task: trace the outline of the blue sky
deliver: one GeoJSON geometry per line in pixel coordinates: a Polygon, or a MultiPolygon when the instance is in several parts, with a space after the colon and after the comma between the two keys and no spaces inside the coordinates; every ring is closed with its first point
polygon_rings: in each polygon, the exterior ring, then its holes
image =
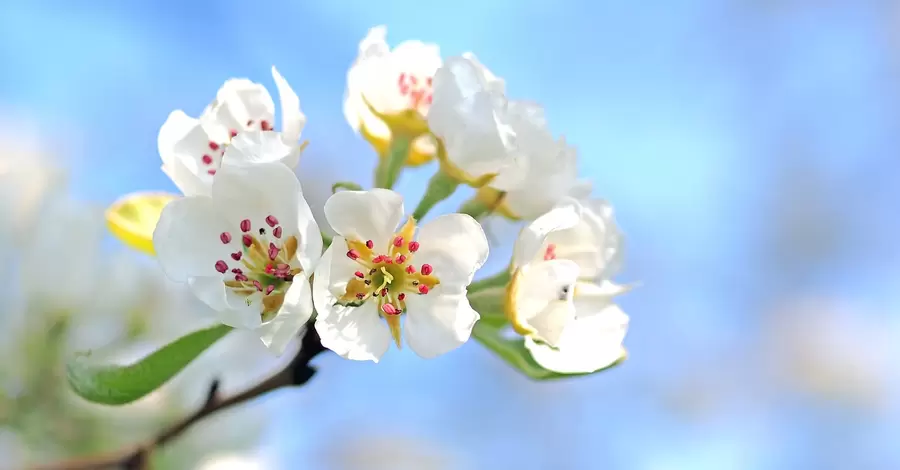
{"type": "MultiPolygon", "coordinates": [[[[475,344],[428,363],[406,353],[391,353],[379,366],[321,358],[321,372],[273,432],[285,453],[308,456],[343,434],[387,433],[433,440],[470,463],[465,468],[620,468],[627,469],[812,468],[821,463],[823,444],[852,434],[866,436],[851,443],[847,455],[874,456],[875,468],[900,459],[888,438],[899,430],[893,418],[849,420],[791,401],[727,394],[710,418],[684,417],[667,405],[664,390],[679,387],[684,376],[702,372],[714,379],[732,372],[756,391],[759,363],[727,362],[757,348],[762,309],[797,296],[834,295],[859,301],[871,311],[871,324],[896,323],[897,234],[899,52],[893,31],[900,16],[876,2],[732,1],[679,1],[651,7],[623,1],[321,1],[70,2],[33,0],[0,3],[0,111],[38,124],[70,161],[75,195],[104,204],[138,189],[175,189],[159,169],[155,134],[169,112],[178,108],[196,116],[228,77],[246,77],[272,86],[269,68],[275,64],[300,96],[309,121],[303,136],[311,141],[299,173],[314,191],[327,187],[315,180],[368,180],[375,160],[369,147],[348,128],[341,111],[345,74],[368,27],[386,23],[392,44],[408,38],[437,42],[446,56],[471,50],[507,82],[511,96],[544,103],[553,130],[581,149],[582,173],[595,179],[595,194],[613,201],[628,239],[628,265],[619,280],[645,283],[621,302],[633,320],[627,343],[633,356],[623,368],[594,377],[552,384],[534,384],[510,371],[475,344]],[[837,236],[812,262],[790,247],[785,255],[775,245],[791,239],[793,219],[815,227],[813,239],[837,236]],[[723,365],[707,366],[710,357],[723,357],[723,365]],[[804,183],[822,180],[816,193],[804,183]]],[[[433,169],[405,174],[400,190],[414,199],[433,169]]]]}

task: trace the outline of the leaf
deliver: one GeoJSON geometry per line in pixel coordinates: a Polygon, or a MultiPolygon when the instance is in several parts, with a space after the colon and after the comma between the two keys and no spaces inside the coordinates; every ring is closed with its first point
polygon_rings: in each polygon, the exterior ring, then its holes
{"type": "Polygon", "coordinates": [[[152,240],[152,236],[163,209],[169,202],[179,197],[177,195],[159,192],[140,192],[127,195],[115,202],[106,212],[106,217],[108,228],[113,235],[129,247],[152,256],[155,255],[152,240]]]}
{"type": "Polygon", "coordinates": [[[542,381],[573,377],[593,374],[607,370],[620,364],[626,359],[625,354],[618,360],[604,369],[589,373],[566,374],[553,371],[544,368],[537,363],[526,348],[522,337],[509,338],[504,333],[505,325],[500,326],[492,322],[479,321],[475,326],[473,333],[474,338],[513,367],[532,379],[542,381]]]}
{"type": "Polygon", "coordinates": [[[212,327],[191,333],[172,342],[137,362],[129,365],[100,364],[92,351],[77,354],[67,365],[67,379],[73,390],[81,397],[91,402],[109,405],[122,405],[138,400],[160,387],[179,372],[206,349],[233,329],[227,325],[217,325],[212,327]]]}

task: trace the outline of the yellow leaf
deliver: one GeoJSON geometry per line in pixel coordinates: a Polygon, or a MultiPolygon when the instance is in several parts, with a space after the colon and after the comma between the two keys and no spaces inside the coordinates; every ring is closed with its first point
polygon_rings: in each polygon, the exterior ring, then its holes
{"type": "Polygon", "coordinates": [[[107,225],[111,233],[128,246],[134,249],[150,255],[155,255],[152,240],[153,232],[163,209],[169,202],[181,196],[159,192],[140,192],[127,195],[117,201],[107,209],[106,214],[107,225]]]}

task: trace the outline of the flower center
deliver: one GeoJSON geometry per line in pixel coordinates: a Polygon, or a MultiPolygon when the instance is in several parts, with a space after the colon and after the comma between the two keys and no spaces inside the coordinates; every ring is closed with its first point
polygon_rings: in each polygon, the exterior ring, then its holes
{"type": "Polygon", "coordinates": [[[418,110],[423,115],[425,115],[432,102],[432,87],[433,79],[431,76],[423,77],[410,73],[401,73],[398,78],[398,87],[400,94],[408,98],[410,108],[418,110]]]}
{"type": "MultiPolygon", "coordinates": [[[[201,169],[205,169],[207,174],[214,176],[221,165],[222,158],[228,145],[234,137],[238,135],[239,131],[231,128],[228,132],[229,137],[223,142],[208,141],[208,148],[201,156],[200,161],[203,165],[201,169]]],[[[261,130],[266,131],[274,130],[271,123],[265,119],[257,121],[252,120],[248,120],[242,131],[252,130],[257,124],[261,130]]]]}
{"type": "Polygon", "coordinates": [[[223,275],[223,282],[232,292],[244,298],[248,306],[260,301],[261,318],[264,322],[270,319],[278,312],[283,303],[285,294],[294,278],[303,271],[295,257],[298,246],[298,239],[294,234],[283,238],[283,229],[275,216],[269,215],[264,219],[265,225],[254,231],[250,219],[244,219],[239,223],[240,237],[235,239],[230,232],[221,232],[219,239],[221,243],[236,248],[230,255],[231,261],[217,260],[214,268],[223,275]]]}
{"type": "Polygon", "coordinates": [[[409,295],[426,295],[440,282],[430,264],[423,264],[417,267],[414,263],[415,254],[420,248],[419,242],[410,239],[415,229],[414,219],[410,219],[401,231],[394,235],[388,246],[381,250],[376,249],[372,240],[362,241],[347,241],[347,257],[355,261],[359,267],[347,284],[344,295],[337,302],[342,305],[358,306],[370,299],[375,299],[382,316],[398,316],[407,310],[405,299],[409,295]]]}

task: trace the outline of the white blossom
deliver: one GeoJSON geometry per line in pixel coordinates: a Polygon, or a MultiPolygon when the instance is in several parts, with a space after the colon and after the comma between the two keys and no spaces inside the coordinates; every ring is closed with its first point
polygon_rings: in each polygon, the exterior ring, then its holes
{"type": "Polygon", "coordinates": [[[374,189],[369,191],[346,191],[335,194],[325,204],[325,215],[337,234],[316,271],[313,291],[317,312],[316,328],[324,345],[347,359],[377,361],[388,349],[392,338],[400,346],[400,316],[406,313],[406,342],[415,353],[424,358],[431,358],[453,350],[467,340],[479,315],[469,305],[466,288],[488,256],[488,244],[481,226],[468,215],[452,214],[441,216],[425,224],[416,232],[416,222],[411,218],[401,227],[404,211],[401,195],[389,190],[374,189]]]}

